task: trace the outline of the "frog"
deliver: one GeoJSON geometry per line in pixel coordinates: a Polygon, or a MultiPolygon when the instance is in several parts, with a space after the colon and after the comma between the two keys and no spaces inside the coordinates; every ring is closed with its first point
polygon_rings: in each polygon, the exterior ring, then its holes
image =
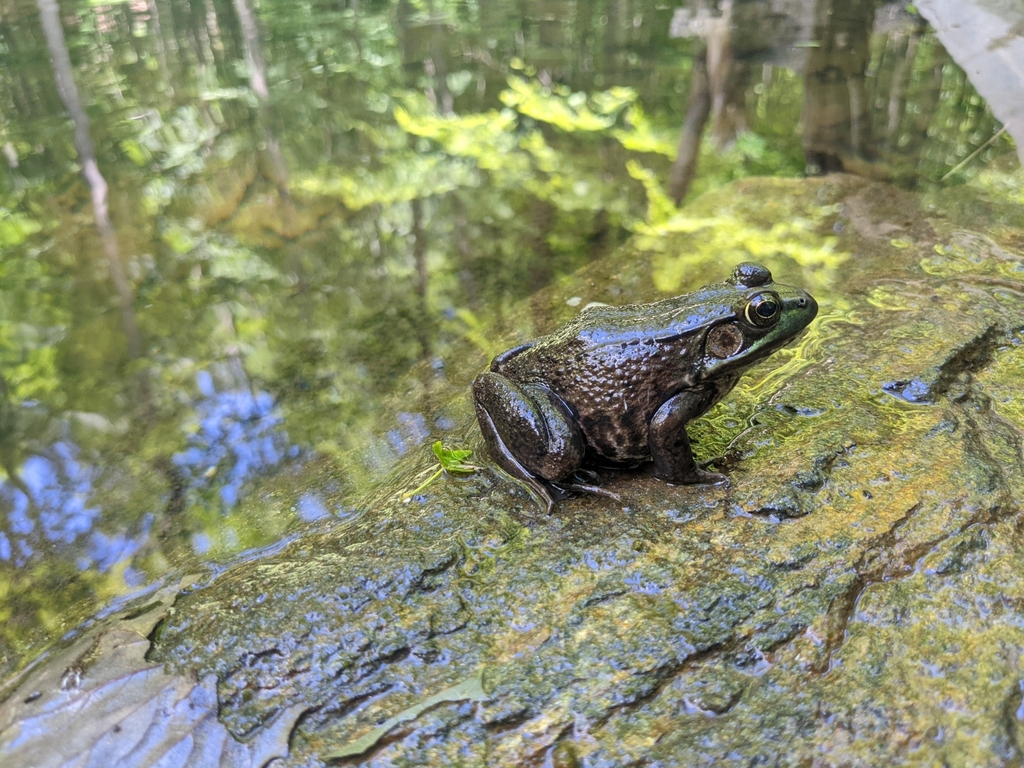
{"type": "Polygon", "coordinates": [[[708,471],[695,460],[686,427],[729,393],[746,370],[795,340],[816,316],[818,307],[812,295],[800,288],[774,282],[770,271],[759,263],[739,263],[728,278],[685,294],[647,304],[591,305],[553,333],[498,354],[472,384],[474,407],[487,450],[503,470],[527,485],[552,512],[555,502],[583,491],[622,500],[596,483],[593,468],[634,466],[653,461],[654,476],[671,485],[728,483],[725,475],[708,471]]]}

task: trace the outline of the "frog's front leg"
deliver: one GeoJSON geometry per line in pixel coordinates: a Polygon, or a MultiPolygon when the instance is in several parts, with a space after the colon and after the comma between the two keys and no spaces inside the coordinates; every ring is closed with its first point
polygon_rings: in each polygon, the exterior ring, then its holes
{"type": "Polygon", "coordinates": [[[545,500],[550,511],[553,505],[553,494],[561,498],[565,492],[551,484],[573,475],[582,463],[585,450],[584,440],[571,412],[558,396],[543,384],[520,385],[498,373],[486,372],[479,375],[472,384],[477,417],[488,448],[501,466],[512,475],[524,481],[545,500]]]}
{"type": "Polygon", "coordinates": [[[706,412],[714,396],[701,390],[681,392],[664,403],[654,415],[649,425],[648,440],[649,449],[654,463],[656,476],[672,484],[717,483],[727,481],[726,475],[705,471],[699,468],[693,457],[685,424],[706,412]]]}

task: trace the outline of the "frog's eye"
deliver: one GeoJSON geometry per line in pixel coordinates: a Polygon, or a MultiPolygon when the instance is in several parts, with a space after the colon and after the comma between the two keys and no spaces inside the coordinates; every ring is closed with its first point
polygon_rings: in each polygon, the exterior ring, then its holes
{"type": "Polygon", "coordinates": [[[774,293],[764,292],[756,295],[750,299],[745,309],[745,317],[750,324],[759,327],[766,327],[774,323],[779,317],[781,310],[781,301],[774,293]]]}

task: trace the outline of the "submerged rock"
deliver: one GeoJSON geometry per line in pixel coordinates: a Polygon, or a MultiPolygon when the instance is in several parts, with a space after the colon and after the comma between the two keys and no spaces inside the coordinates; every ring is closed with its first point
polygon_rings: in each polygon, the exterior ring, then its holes
{"type": "MultiPolygon", "coordinates": [[[[1024,673],[1023,400],[1018,392],[1024,365],[1024,256],[1012,250],[1022,231],[1002,222],[998,242],[919,208],[912,197],[862,180],[841,177],[806,181],[750,180],[701,199],[691,211],[639,236],[632,248],[534,299],[531,314],[564,320],[564,295],[619,302],[657,299],[656,290],[679,292],[724,275],[752,244],[770,242],[774,251],[753,254],[785,282],[807,286],[823,306],[819,318],[795,347],[759,367],[693,430],[702,448],[730,475],[730,487],[670,487],[641,470],[603,474],[626,508],[593,496],[562,501],[550,517],[520,485],[493,471],[440,479],[409,504],[401,501],[427,451],[353,521],[303,537],[274,554],[230,569],[209,583],[93,630],[70,649],[24,674],[0,707],[0,757],[15,764],[154,764],[161,758],[197,765],[256,763],[278,756],[277,765],[676,765],[1004,765],[1022,760],[1024,673]],[[714,239],[700,231],[700,214],[716,226],[714,239]],[[734,237],[733,253],[717,242],[734,237]]],[[[467,397],[454,405],[471,447],[480,448],[467,397]]]]}

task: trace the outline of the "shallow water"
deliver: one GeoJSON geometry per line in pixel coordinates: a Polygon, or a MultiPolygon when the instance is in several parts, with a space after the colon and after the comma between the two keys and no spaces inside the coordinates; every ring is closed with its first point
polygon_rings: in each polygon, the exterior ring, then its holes
{"type": "Polygon", "coordinates": [[[674,8],[646,1],[268,3],[164,0],[74,6],[16,0],[0,5],[0,466],[0,671],[10,672],[105,604],[182,570],[213,566],[352,515],[354,505],[405,453],[459,430],[453,418],[434,416],[503,345],[499,331],[510,306],[613,249],[666,209],[737,178],[844,170],[923,190],[968,183],[985,168],[1015,166],[1012,62],[1020,62],[1014,12],[994,4],[969,43],[992,40],[987,57],[954,36],[957,3],[919,3],[925,17],[871,3],[742,3],[674,8]],[[990,109],[982,93],[1003,95],[990,109]]]}

